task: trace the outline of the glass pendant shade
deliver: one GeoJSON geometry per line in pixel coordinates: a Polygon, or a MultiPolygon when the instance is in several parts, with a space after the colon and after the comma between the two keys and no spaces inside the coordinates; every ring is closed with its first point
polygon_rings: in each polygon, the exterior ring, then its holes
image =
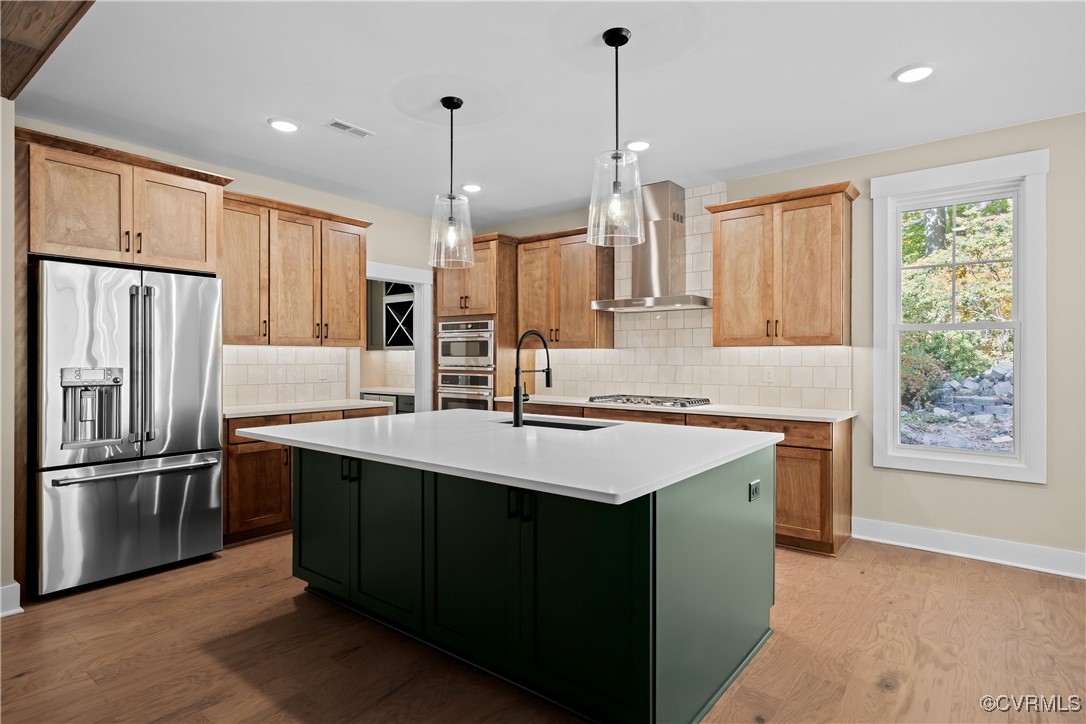
{"type": "Polygon", "coordinates": [[[433,267],[444,268],[463,268],[475,266],[473,247],[474,241],[468,201],[465,195],[439,194],[435,198],[432,219],[429,265],[433,267]]]}
{"type": "Polygon", "coordinates": [[[642,222],[643,214],[643,204],[637,153],[616,150],[603,153],[596,157],[594,177],[589,214],[587,243],[599,246],[630,246],[643,243],[645,239],[642,222]]]}

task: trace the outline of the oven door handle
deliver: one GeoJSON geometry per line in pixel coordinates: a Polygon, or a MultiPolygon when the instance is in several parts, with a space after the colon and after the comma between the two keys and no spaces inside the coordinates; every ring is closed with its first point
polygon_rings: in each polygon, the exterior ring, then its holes
{"type": "Polygon", "coordinates": [[[491,391],[476,391],[460,389],[439,388],[438,389],[438,393],[448,395],[450,394],[455,395],[462,395],[478,397],[491,397],[494,393],[491,391]]]}

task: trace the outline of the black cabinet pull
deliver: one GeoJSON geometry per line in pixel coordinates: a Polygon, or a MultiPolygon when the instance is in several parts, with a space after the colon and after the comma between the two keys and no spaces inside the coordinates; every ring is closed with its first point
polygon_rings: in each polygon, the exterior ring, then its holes
{"type": "Polygon", "coordinates": [[[267,320],[263,320],[263,335],[261,336],[267,337],[268,335],[268,322],[267,320]]]}
{"type": "Polygon", "coordinates": [[[522,522],[531,522],[533,518],[532,501],[532,493],[529,491],[522,491],[522,497],[521,506],[522,510],[521,515],[522,522]]]}
{"type": "Polygon", "coordinates": [[[320,337],[320,323],[316,323],[315,326],[315,337],[319,339],[320,337]]]}
{"type": "Polygon", "coordinates": [[[357,459],[351,459],[349,469],[353,471],[348,479],[352,482],[360,482],[361,474],[361,460],[357,459]]]}
{"type": "Polygon", "coordinates": [[[560,328],[555,328],[554,331],[554,341],[556,342],[560,342],[560,328]]]}
{"type": "Polygon", "coordinates": [[[142,232],[137,232],[137,248],[136,253],[142,253],[142,232]]]}
{"type": "Polygon", "coordinates": [[[464,301],[464,308],[466,309],[470,308],[470,306],[469,302],[470,296],[466,295],[465,294],[464,301]]]}
{"type": "Polygon", "coordinates": [[[288,451],[286,447],[282,448],[282,453],[283,465],[288,467],[289,459],[288,451]]]}
{"type": "Polygon", "coordinates": [[[779,320],[775,320],[775,336],[779,337],[780,336],[779,332],[779,328],[780,324],[779,325],[779,320]]]}
{"type": "Polygon", "coordinates": [[[765,335],[766,337],[770,337],[770,320],[767,319],[766,326],[766,331],[765,335]]]}
{"type": "Polygon", "coordinates": [[[350,459],[346,457],[341,457],[341,480],[349,480],[350,476],[350,459]]]}
{"type": "Polygon", "coordinates": [[[519,516],[519,493],[517,489],[511,487],[507,489],[507,498],[508,508],[507,513],[510,520],[519,516]]]}
{"type": "Polygon", "coordinates": [[[329,324],[325,322],[324,327],[324,338],[327,339],[329,335],[329,324]]]}
{"type": "Polygon", "coordinates": [[[128,229],[125,232],[125,240],[126,246],[125,251],[130,253],[131,249],[131,233],[128,229]]]}

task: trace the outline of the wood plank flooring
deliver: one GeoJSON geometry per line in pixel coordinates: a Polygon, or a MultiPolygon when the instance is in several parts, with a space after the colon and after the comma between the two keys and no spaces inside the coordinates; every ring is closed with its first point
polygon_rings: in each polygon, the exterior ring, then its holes
{"type": "MultiPolygon", "coordinates": [[[[289,535],[228,549],[223,554],[168,571],[26,605],[26,613],[0,621],[3,722],[299,721],[558,722],[573,718],[542,700],[303,590],[305,584],[291,577],[289,535]]],[[[1086,714],[986,713],[977,704],[982,694],[1086,695],[1086,585],[1083,581],[855,540],[837,560],[778,549],[777,602],[772,614],[775,635],[705,719],[709,722],[887,722],[1086,721],[1086,714]]]]}

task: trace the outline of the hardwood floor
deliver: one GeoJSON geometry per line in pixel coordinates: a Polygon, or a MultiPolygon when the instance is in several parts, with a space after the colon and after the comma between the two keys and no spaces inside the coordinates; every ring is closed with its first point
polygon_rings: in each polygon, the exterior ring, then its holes
{"type": "MultiPolygon", "coordinates": [[[[2,717],[5,722],[284,721],[569,721],[572,717],[542,700],[303,590],[304,583],[290,577],[290,537],[283,536],[229,549],[224,554],[165,572],[27,605],[26,613],[0,621],[2,717]]],[[[710,722],[827,721],[1085,721],[1084,714],[984,713],[977,702],[982,694],[1086,695],[1086,584],[1082,581],[855,540],[837,560],[778,549],[777,602],[772,614],[775,635],[705,719],[710,722]]]]}

